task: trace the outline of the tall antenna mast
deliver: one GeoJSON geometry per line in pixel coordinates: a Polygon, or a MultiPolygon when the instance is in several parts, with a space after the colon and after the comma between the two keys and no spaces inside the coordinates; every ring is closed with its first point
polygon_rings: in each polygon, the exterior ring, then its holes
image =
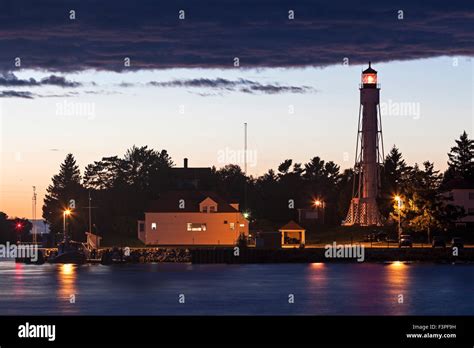
{"type": "Polygon", "coordinates": [[[88,208],[88,212],[89,228],[89,232],[92,233],[92,228],[91,211],[91,198],[90,189],[88,192],[88,202],[89,200],[88,208]]]}
{"type": "MultiPolygon", "coordinates": [[[[245,122],[244,125],[244,172],[246,178],[247,176],[247,122],[245,122]]],[[[245,177],[244,188],[244,210],[248,209],[247,208],[247,180],[245,177]]]]}
{"type": "Polygon", "coordinates": [[[247,124],[245,121],[244,126],[244,171],[247,176],[247,124]]]}
{"type": "Polygon", "coordinates": [[[36,205],[37,199],[36,188],[37,187],[33,186],[32,209],[32,213],[33,227],[33,242],[34,244],[37,242],[36,225],[36,205]]]}

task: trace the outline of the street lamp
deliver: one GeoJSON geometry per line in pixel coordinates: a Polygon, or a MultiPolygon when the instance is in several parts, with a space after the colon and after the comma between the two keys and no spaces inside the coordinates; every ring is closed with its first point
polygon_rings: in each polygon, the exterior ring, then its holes
{"type": "Polygon", "coordinates": [[[324,201],[319,199],[315,199],[313,203],[316,208],[318,209],[322,208],[322,223],[324,226],[324,217],[325,213],[324,209],[325,207],[325,203],[324,201]]]}
{"type": "Polygon", "coordinates": [[[394,198],[398,205],[398,236],[400,240],[401,228],[401,212],[402,200],[400,196],[398,195],[397,194],[394,198]]]}
{"type": "Polygon", "coordinates": [[[67,209],[63,211],[63,227],[64,239],[66,239],[66,217],[70,215],[71,215],[71,210],[69,209],[67,209]]]}

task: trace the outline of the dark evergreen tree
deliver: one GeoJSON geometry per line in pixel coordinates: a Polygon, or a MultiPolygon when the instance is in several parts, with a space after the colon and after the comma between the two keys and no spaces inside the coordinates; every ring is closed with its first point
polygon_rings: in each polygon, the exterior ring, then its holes
{"type": "Polygon", "coordinates": [[[50,224],[52,233],[63,233],[63,213],[65,209],[69,208],[70,199],[75,201],[75,208],[72,213],[68,218],[67,229],[73,239],[78,240],[82,240],[86,237],[84,236],[85,228],[85,217],[83,208],[87,202],[84,198],[84,190],[81,184],[81,177],[79,168],[72,154],[68,154],[60,167],[59,173],[53,176],[51,185],[47,188],[47,192],[45,196],[43,208],[43,218],[50,224]]]}
{"type": "Polygon", "coordinates": [[[402,179],[405,173],[410,169],[406,164],[401,153],[398,148],[394,145],[385,159],[381,172],[381,192],[379,202],[381,214],[386,218],[392,209],[393,200],[393,196],[400,193],[402,179]]]}
{"type": "Polygon", "coordinates": [[[474,140],[468,138],[468,134],[464,131],[456,142],[456,146],[452,147],[448,155],[449,158],[448,163],[448,169],[445,174],[444,182],[446,183],[453,179],[459,179],[464,180],[470,182],[474,182],[474,140]]]}

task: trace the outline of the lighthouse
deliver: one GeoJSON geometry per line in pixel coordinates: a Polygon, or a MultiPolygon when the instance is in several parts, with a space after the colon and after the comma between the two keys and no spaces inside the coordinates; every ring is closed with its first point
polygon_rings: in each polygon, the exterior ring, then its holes
{"type": "Polygon", "coordinates": [[[380,107],[380,86],[377,80],[377,71],[372,68],[370,61],[368,68],[362,72],[360,88],[360,100],[356,149],[356,154],[354,170],[354,183],[352,197],[348,213],[342,225],[359,225],[364,226],[381,225],[382,221],[377,202],[380,188],[380,169],[383,162],[383,144],[381,120],[380,107]]]}

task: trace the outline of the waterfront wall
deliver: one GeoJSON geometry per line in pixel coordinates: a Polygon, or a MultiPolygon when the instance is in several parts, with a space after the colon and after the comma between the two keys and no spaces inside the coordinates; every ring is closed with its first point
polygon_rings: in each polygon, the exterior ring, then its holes
{"type": "MultiPolygon", "coordinates": [[[[206,249],[195,249],[191,250],[191,257],[192,263],[200,264],[207,263],[227,263],[231,264],[246,263],[302,263],[325,262],[357,262],[357,258],[329,258],[325,257],[325,248],[293,249],[256,249],[252,248],[240,249],[237,257],[233,248],[208,248],[206,249]]],[[[459,250],[459,256],[453,256],[453,250],[450,248],[443,249],[423,248],[364,248],[364,262],[407,261],[434,262],[474,262],[474,248],[467,248],[459,250]]]]}
{"type": "MultiPolygon", "coordinates": [[[[181,248],[132,248],[129,256],[124,256],[124,249],[103,249],[98,252],[96,258],[88,259],[88,262],[101,262],[105,264],[118,262],[123,263],[177,262],[182,263],[191,262],[195,264],[217,263],[228,264],[251,263],[309,263],[328,262],[351,263],[358,262],[356,255],[352,258],[327,258],[325,254],[326,248],[311,248],[301,249],[297,248],[287,249],[271,249],[239,248],[237,257],[235,247],[215,247],[181,248]]],[[[363,254],[363,262],[383,262],[400,261],[423,262],[439,262],[446,263],[459,262],[474,263],[474,248],[459,249],[459,256],[454,256],[452,248],[430,248],[365,248],[363,254]]],[[[51,253],[54,249],[48,249],[51,253]]]]}

